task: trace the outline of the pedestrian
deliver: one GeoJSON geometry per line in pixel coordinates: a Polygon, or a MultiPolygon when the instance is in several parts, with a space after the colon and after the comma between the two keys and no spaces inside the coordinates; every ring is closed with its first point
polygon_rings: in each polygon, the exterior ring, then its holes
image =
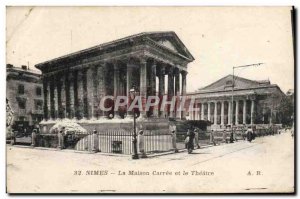
{"type": "Polygon", "coordinates": [[[143,130],[139,130],[138,135],[138,145],[139,151],[141,154],[141,158],[145,158],[147,157],[145,153],[144,144],[144,134],[143,130]]]}
{"type": "Polygon", "coordinates": [[[223,134],[223,140],[221,140],[225,143],[227,143],[227,138],[226,140],[227,136],[227,132],[226,129],[224,129],[223,134]]]}
{"type": "Polygon", "coordinates": [[[195,139],[194,137],[196,147],[198,148],[196,149],[200,149],[199,140],[199,129],[197,128],[194,129],[195,139]]]}
{"type": "Polygon", "coordinates": [[[14,145],[16,142],[16,135],[17,133],[15,131],[11,130],[11,145],[14,145]]]}
{"type": "Polygon", "coordinates": [[[190,137],[190,129],[188,129],[187,132],[186,137],[184,143],[185,141],[185,148],[188,149],[188,145],[190,137]]]}
{"type": "Polygon", "coordinates": [[[214,139],[214,130],[211,130],[210,133],[210,144],[214,144],[212,145],[216,146],[216,143],[214,139]]]}
{"type": "Polygon", "coordinates": [[[176,141],[177,131],[176,125],[173,126],[170,126],[171,135],[172,143],[172,148],[173,148],[175,153],[178,153],[178,151],[176,143],[177,139],[176,141]]]}
{"type": "Polygon", "coordinates": [[[61,128],[61,133],[62,141],[61,145],[63,149],[65,148],[66,136],[66,130],[64,126],[61,128]]]}
{"type": "Polygon", "coordinates": [[[244,140],[247,140],[247,132],[248,132],[247,128],[242,128],[242,132],[243,134],[242,135],[244,140]]]}
{"type": "Polygon", "coordinates": [[[188,143],[188,149],[190,149],[194,150],[194,145],[195,133],[192,131],[188,130],[188,134],[187,132],[189,138],[188,141],[187,145],[188,143]]]}
{"type": "Polygon", "coordinates": [[[32,133],[32,142],[31,146],[34,147],[36,146],[36,143],[37,131],[35,128],[32,133]]]}
{"type": "Polygon", "coordinates": [[[177,131],[173,130],[171,132],[172,145],[172,149],[173,148],[175,153],[178,153],[178,151],[176,143],[176,132],[177,131]]]}
{"type": "Polygon", "coordinates": [[[27,131],[26,126],[23,131],[23,136],[26,137],[27,137],[27,131]]]}
{"type": "Polygon", "coordinates": [[[252,141],[253,137],[253,132],[251,126],[249,126],[247,131],[246,132],[247,139],[250,143],[252,141]]]}
{"type": "Polygon", "coordinates": [[[188,128],[187,137],[188,137],[187,141],[187,145],[188,153],[189,153],[193,152],[191,151],[194,150],[194,142],[195,134],[192,130],[191,132],[188,128]]]}

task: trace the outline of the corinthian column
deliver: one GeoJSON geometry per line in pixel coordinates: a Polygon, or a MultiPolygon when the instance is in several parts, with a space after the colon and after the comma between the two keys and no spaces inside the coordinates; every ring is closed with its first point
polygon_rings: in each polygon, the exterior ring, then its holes
{"type": "Polygon", "coordinates": [[[232,122],[232,109],[233,107],[231,102],[229,100],[228,103],[228,124],[230,124],[231,126],[232,122]]]}
{"type": "Polygon", "coordinates": [[[222,101],[221,104],[221,125],[224,125],[224,101],[222,101]]]}
{"type": "Polygon", "coordinates": [[[204,103],[202,101],[201,106],[201,120],[204,120],[204,103]]]}
{"type": "Polygon", "coordinates": [[[48,120],[49,120],[53,119],[51,109],[51,98],[52,100],[51,95],[51,91],[52,85],[51,87],[52,81],[51,77],[48,76],[47,79],[48,84],[47,87],[47,99],[48,115],[48,120]]]}
{"type": "MultiPolygon", "coordinates": [[[[132,101],[130,93],[130,89],[132,89],[134,85],[133,84],[132,76],[133,68],[134,67],[132,63],[127,63],[126,78],[126,90],[128,102],[127,107],[127,116],[128,118],[132,118],[133,116],[133,111],[128,109],[130,106],[132,101]]],[[[137,89],[136,87],[135,89],[137,89]]]]}
{"type": "Polygon", "coordinates": [[[146,118],[147,116],[146,110],[145,109],[147,97],[147,60],[146,58],[142,58],[140,61],[140,94],[142,102],[142,106],[143,110],[141,112],[141,116],[142,118],[146,118]]]}
{"type": "Polygon", "coordinates": [[[87,86],[88,90],[87,95],[88,115],[88,118],[94,120],[96,119],[97,115],[93,113],[97,112],[93,109],[95,109],[95,103],[94,105],[95,99],[96,98],[94,98],[97,92],[97,85],[96,81],[97,81],[96,77],[97,71],[96,73],[95,68],[94,66],[90,66],[87,70],[87,86]]]}
{"type": "Polygon", "coordinates": [[[255,101],[253,100],[251,100],[251,125],[255,124],[254,123],[254,112],[255,108],[254,110],[255,106],[255,101]]]}
{"type": "Polygon", "coordinates": [[[50,116],[51,120],[54,120],[55,118],[55,102],[54,87],[54,77],[51,77],[50,90],[50,116]]]}
{"type": "Polygon", "coordinates": [[[83,118],[86,119],[89,117],[88,104],[88,97],[87,82],[87,69],[84,69],[82,72],[82,79],[83,83],[82,81],[83,91],[83,118]]]}
{"type": "Polygon", "coordinates": [[[214,125],[217,125],[217,102],[214,102],[214,125]]]}
{"type": "Polygon", "coordinates": [[[84,114],[83,113],[84,111],[83,102],[84,104],[83,100],[84,102],[83,96],[84,98],[83,94],[84,90],[83,92],[83,77],[82,70],[79,70],[78,73],[77,85],[78,101],[77,115],[77,119],[83,119],[84,114]]]}
{"type": "Polygon", "coordinates": [[[160,65],[159,78],[159,90],[158,95],[160,100],[159,105],[159,115],[160,117],[164,117],[164,111],[161,111],[162,100],[164,95],[165,95],[165,67],[164,65],[160,65]]]}
{"type": "Polygon", "coordinates": [[[96,65],[90,70],[92,73],[93,84],[92,95],[92,100],[91,105],[92,103],[91,109],[92,119],[97,119],[98,114],[98,107],[99,103],[98,98],[98,94],[99,86],[98,88],[99,83],[98,70],[99,67],[96,65]]]}
{"type": "MultiPolygon", "coordinates": [[[[151,81],[150,79],[151,85],[151,94],[152,96],[156,96],[157,92],[156,91],[156,84],[157,68],[157,64],[155,60],[153,60],[151,67],[151,81]]],[[[159,106],[157,105],[155,106],[153,106],[152,109],[153,117],[157,118],[158,116],[159,109],[158,111],[159,106]]]]}
{"type": "Polygon", "coordinates": [[[180,83],[179,74],[179,69],[177,68],[175,68],[175,74],[174,72],[175,82],[175,92],[176,100],[176,104],[175,104],[176,106],[174,111],[175,115],[176,118],[180,118],[181,116],[181,112],[178,112],[177,110],[179,107],[180,101],[179,97],[180,95],[179,91],[180,87],[179,88],[180,83]]]}
{"type": "Polygon", "coordinates": [[[239,117],[238,119],[239,113],[238,115],[239,111],[239,102],[237,99],[236,104],[236,111],[235,116],[236,114],[235,119],[235,124],[238,125],[239,123],[239,117]]]}
{"type": "MultiPolygon", "coordinates": [[[[70,71],[68,78],[66,78],[66,86],[68,81],[69,87],[70,88],[66,90],[69,91],[69,94],[66,95],[67,96],[69,95],[69,103],[67,100],[67,112],[68,118],[73,119],[75,119],[75,89],[76,89],[74,85],[75,78],[74,73],[74,71],[70,71]]],[[[77,93],[76,96],[77,98],[77,93]]]]}
{"type": "Polygon", "coordinates": [[[210,105],[211,105],[209,101],[208,104],[208,110],[207,117],[208,115],[207,120],[210,121],[212,120],[210,120],[211,114],[211,109],[210,105]]]}
{"type": "MultiPolygon", "coordinates": [[[[114,61],[113,63],[114,69],[114,104],[116,104],[116,100],[119,95],[120,79],[119,68],[117,62],[118,61],[114,61]]],[[[117,111],[115,108],[114,113],[114,118],[120,118],[119,112],[118,108],[117,111]]]]}
{"type": "MultiPolygon", "coordinates": [[[[182,82],[181,91],[181,95],[184,97],[186,97],[186,80],[187,72],[185,71],[181,71],[182,82]]],[[[181,118],[184,119],[186,118],[186,111],[184,106],[183,108],[181,118]]]]}
{"type": "Polygon", "coordinates": [[[64,90],[65,102],[64,101],[65,105],[65,109],[64,112],[65,118],[70,118],[70,96],[71,98],[70,93],[70,77],[71,71],[67,71],[67,73],[66,71],[63,78],[64,84],[64,88],[65,86],[64,90]]]}
{"type": "Polygon", "coordinates": [[[45,76],[43,76],[43,92],[44,102],[43,107],[44,105],[43,110],[43,116],[45,121],[47,121],[49,117],[48,116],[49,111],[48,106],[48,87],[49,83],[47,77],[45,76]]]}
{"type": "Polygon", "coordinates": [[[81,109],[80,94],[82,92],[78,92],[81,91],[80,87],[81,75],[80,75],[81,73],[77,70],[75,71],[74,72],[74,82],[73,80],[74,88],[74,118],[79,119],[80,119],[81,115],[80,113],[81,109]]]}
{"type": "MultiPolygon", "coordinates": [[[[97,104],[99,105],[104,96],[106,95],[107,91],[106,87],[105,78],[107,74],[108,70],[107,69],[107,65],[106,63],[102,63],[98,65],[97,75],[98,83],[98,98],[97,104]]],[[[106,112],[105,114],[104,110],[100,110],[101,107],[98,107],[98,111],[97,112],[99,117],[98,118],[98,119],[102,119],[106,118],[106,112]]]]}
{"type": "Polygon", "coordinates": [[[54,103],[54,118],[57,119],[58,119],[58,102],[59,104],[58,99],[58,83],[56,78],[54,76],[53,80],[54,78],[54,84],[53,82],[54,89],[53,87],[54,97],[53,96],[54,103]]]}
{"type": "Polygon", "coordinates": [[[243,124],[246,124],[246,100],[243,100],[243,124]]]}
{"type": "Polygon", "coordinates": [[[66,114],[66,90],[65,79],[65,75],[63,74],[60,75],[60,79],[59,81],[61,85],[60,86],[60,96],[61,94],[60,99],[61,97],[60,102],[61,100],[60,105],[59,114],[61,119],[65,118],[66,114]]]}
{"type": "MultiPolygon", "coordinates": [[[[168,101],[171,101],[174,95],[174,68],[172,67],[170,67],[168,73],[168,101]]],[[[168,105],[168,111],[169,117],[173,117],[173,114],[174,110],[171,110],[171,105],[168,105]]]]}

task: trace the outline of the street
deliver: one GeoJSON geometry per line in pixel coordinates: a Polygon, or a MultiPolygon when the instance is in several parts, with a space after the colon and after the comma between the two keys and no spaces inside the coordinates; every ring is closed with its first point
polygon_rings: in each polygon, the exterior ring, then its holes
{"type": "Polygon", "coordinates": [[[146,159],[132,160],[130,156],[122,156],[81,153],[70,151],[45,150],[7,145],[7,192],[12,193],[81,193],[85,192],[96,193],[124,193],[128,192],[139,193],[176,193],[180,192],[197,193],[243,193],[294,192],[294,140],[289,132],[282,134],[257,138],[252,142],[241,141],[230,144],[226,144],[194,150],[192,155],[186,152],[152,157],[146,159]]]}

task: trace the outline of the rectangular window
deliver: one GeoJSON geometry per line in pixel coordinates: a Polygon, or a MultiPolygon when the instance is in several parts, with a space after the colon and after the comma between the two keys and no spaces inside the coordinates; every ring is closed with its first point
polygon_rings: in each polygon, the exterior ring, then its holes
{"type": "Polygon", "coordinates": [[[42,91],[41,87],[36,87],[36,94],[37,96],[41,96],[42,92],[42,91]]]}
{"type": "Polygon", "coordinates": [[[26,117],[22,116],[20,116],[19,119],[19,121],[26,121],[26,117]]]}
{"type": "Polygon", "coordinates": [[[22,109],[26,109],[26,101],[19,100],[21,101],[18,101],[19,108],[22,109]]]}
{"type": "Polygon", "coordinates": [[[43,110],[43,101],[39,100],[35,100],[35,110],[43,110]]]}
{"type": "Polygon", "coordinates": [[[18,94],[24,94],[25,92],[25,90],[24,85],[20,84],[19,86],[18,84],[18,94]]]}

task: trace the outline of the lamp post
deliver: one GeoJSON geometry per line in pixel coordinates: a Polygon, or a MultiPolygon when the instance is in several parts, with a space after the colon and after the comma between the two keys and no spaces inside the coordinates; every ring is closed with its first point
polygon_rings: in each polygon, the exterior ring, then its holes
{"type": "MultiPolygon", "coordinates": [[[[231,120],[232,124],[230,138],[230,143],[233,143],[234,142],[233,133],[233,126],[234,122],[233,117],[234,112],[233,111],[234,93],[234,87],[235,83],[234,70],[238,68],[244,68],[252,66],[258,66],[264,64],[262,63],[255,63],[257,64],[253,64],[238,66],[233,66],[232,71],[233,69],[232,82],[232,101],[231,114],[232,112],[231,120]]],[[[237,106],[236,107],[237,109],[237,106]]],[[[237,120],[238,122],[238,119],[237,120]]]]}
{"type": "MultiPolygon", "coordinates": [[[[133,141],[132,139],[133,145],[133,152],[132,159],[139,159],[137,151],[137,141],[136,126],[136,114],[135,109],[131,110],[133,111],[133,124],[134,128],[133,141]]],[[[129,92],[130,92],[130,96],[133,101],[138,93],[138,90],[137,92],[134,86],[133,87],[129,92]]]]}

